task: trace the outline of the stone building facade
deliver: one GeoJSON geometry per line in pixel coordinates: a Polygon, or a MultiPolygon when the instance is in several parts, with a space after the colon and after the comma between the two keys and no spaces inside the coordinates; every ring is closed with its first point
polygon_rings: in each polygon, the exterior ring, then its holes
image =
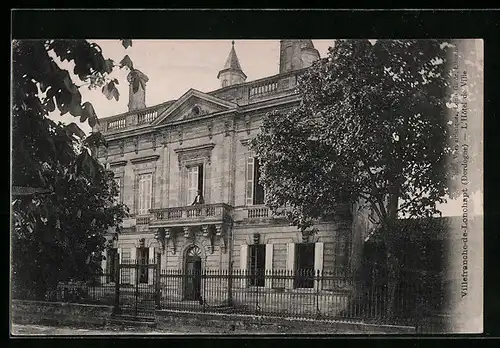
{"type": "MultiPolygon", "coordinates": [[[[108,141],[108,148],[101,147],[97,152],[99,160],[112,170],[120,187],[120,200],[130,208],[131,217],[123,222],[123,231],[118,235],[110,233],[109,242],[122,261],[153,259],[161,264],[161,270],[203,270],[242,271],[256,269],[268,271],[305,269],[324,270],[349,270],[356,267],[360,247],[368,225],[366,216],[356,214],[351,206],[327,221],[317,221],[318,234],[305,236],[284,220],[272,216],[269,210],[264,204],[264,191],[258,182],[258,160],[249,149],[249,141],[259,132],[262,116],[273,110],[287,111],[301,102],[295,90],[297,79],[313,62],[320,57],[311,40],[281,40],[279,74],[249,82],[239,62],[233,42],[227,61],[217,76],[222,87],[209,93],[190,89],[178,99],[145,108],[146,91],[141,86],[135,93],[130,87],[129,112],[101,119],[99,127],[108,141]],[[199,190],[205,204],[192,205],[199,190]]],[[[243,278],[238,287],[260,286],[271,289],[276,287],[291,289],[298,287],[294,282],[277,283],[267,279],[264,284],[246,284],[243,278]]],[[[112,257],[107,257],[102,266],[111,269],[112,257]]],[[[150,274],[140,276],[149,281],[153,278],[150,274]]],[[[140,77],[146,82],[148,78],[141,72],[140,77]]],[[[178,296],[183,297],[181,285],[178,296]]]]}

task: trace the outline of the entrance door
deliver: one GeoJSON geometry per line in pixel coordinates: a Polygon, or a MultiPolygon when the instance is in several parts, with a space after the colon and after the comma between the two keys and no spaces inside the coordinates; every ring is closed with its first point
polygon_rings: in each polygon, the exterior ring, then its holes
{"type": "Polygon", "coordinates": [[[199,300],[201,296],[201,251],[197,246],[193,246],[188,252],[186,256],[186,268],[185,289],[184,298],[187,300],[199,300]]]}

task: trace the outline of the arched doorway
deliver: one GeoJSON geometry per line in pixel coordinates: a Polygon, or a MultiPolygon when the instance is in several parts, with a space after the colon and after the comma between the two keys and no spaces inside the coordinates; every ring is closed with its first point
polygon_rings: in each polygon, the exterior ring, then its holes
{"type": "Polygon", "coordinates": [[[184,298],[187,300],[199,300],[201,295],[201,250],[198,246],[194,245],[187,250],[185,261],[185,270],[186,272],[184,298]]]}

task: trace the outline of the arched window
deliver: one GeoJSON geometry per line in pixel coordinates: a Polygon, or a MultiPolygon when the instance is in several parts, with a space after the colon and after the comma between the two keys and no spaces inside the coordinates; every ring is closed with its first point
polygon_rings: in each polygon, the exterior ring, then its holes
{"type": "Polygon", "coordinates": [[[222,87],[226,87],[228,84],[227,78],[226,80],[225,78],[222,82],[222,87]]]}

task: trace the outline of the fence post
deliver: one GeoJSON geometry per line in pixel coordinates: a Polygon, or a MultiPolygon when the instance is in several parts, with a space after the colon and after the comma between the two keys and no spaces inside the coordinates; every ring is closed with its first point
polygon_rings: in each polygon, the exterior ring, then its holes
{"type": "Polygon", "coordinates": [[[137,302],[139,299],[139,270],[140,272],[139,265],[139,260],[135,259],[137,260],[132,260],[134,264],[135,276],[135,314],[137,317],[137,302]]]}
{"type": "Polygon", "coordinates": [[[232,260],[229,264],[228,279],[228,305],[231,306],[233,305],[233,262],[232,260]]]}
{"type": "Polygon", "coordinates": [[[321,315],[321,313],[319,307],[319,294],[320,284],[322,284],[320,277],[322,278],[323,276],[323,272],[318,269],[316,273],[316,276],[313,272],[313,277],[315,276],[316,284],[315,298],[316,300],[316,316],[318,319],[321,315]]]}
{"type": "Polygon", "coordinates": [[[156,271],[155,293],[155,305],[157,309],[160,309],[160,301],[161,297],[160,293],[161,277],[161,255],[159,252],[157,255],[157,260],[156,267],[155,271],[156,271]]]}
{"type": "Polygon", "coordinates": [[[115,253],[115,259],[114,261],[116,266],[115,269],[115,280],[115,291],[114,306],[113,310],[115,313],[119,313],[119,309],[120,283],[120,273],[121,271],[119,259],[120,257],[119,253],[115,253]]]}
{"type": "Polygon", "coordinates": [[[206,310],[206,293],[205,288],[206,290],[207,274],[207,270],[205,269],[201,270],[200,269],[201,275],[201,281],[203,285],[203,287],[202,292],[203,292],[202,296],[203,312],[207,311],[206,310]]]}

